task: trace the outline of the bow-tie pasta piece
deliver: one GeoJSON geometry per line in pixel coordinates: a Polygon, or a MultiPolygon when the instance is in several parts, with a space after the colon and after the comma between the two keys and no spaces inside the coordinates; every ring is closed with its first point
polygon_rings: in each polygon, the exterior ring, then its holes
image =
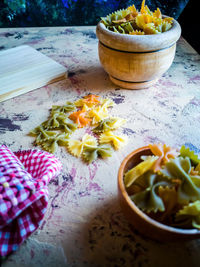
{"type": "Polygon", "coordinates": [[[147,171],[152,169],[152,167],[158,158],[159,157],[154,156],[150,156],[144,161],[143,161],[137,165],[133,168],[126,172],[124,176],[124,182],[126,187],[128,187],[132,185],[136,180],[137,179],[147,171]]]}
{"type": "Polygon", "coordinates": [[[41,142],[40,144],[44,150],[49,151],[47,152],[53,153],[57,150],[58,146],[67,146],[69,138],[69,134],[63,133],[58,133],[57,136],[50,138],[41,142]]]}
{"type": "Polygon", "coordinates": [[[85,97],[74,102],[75,106],[82,108],[87,109],[91,108],[99,104],[100,103],[99,96],[95,95],[87,95],[89,96],[85,96],[85,97]]]}
{"type": "Polygon", "coordinates": [[[69,115],[69,119],[70,119],[75,122],[78,126],[78,128],[82,128],[89,124],[91,120],[91,119],[84,117],[86,116],[86,112],[81,110],[76,112],[75,112],[69,115]]]}
{"type": "Polygon", "coordinates": [[[111,146],[106,144],[101,144],[103,145],[95,146],[97,147],[93,146],[85,145],[83,151],[83,160],[88,163],[92,163],[94,161],[99,157],[103,158],[104,159],[108,157],[111,157],[113,151],[111,146]]]}
{"type": "Polygon", "coordinates": [[[92,119],[92,124],[94,125],[100,121],[104,119],[109,117],[108,110],[106,106],[99,106],[95,107],[96,108],[90,110],[88,113],[88,117],[92,119]]]}
{"type": "Polygon", "coordinates": [[[165,145],[159,144],[155,144],[151,145],[150,143],[149,147],[154,155],[159,157],[157,161],[155,162],[154,169],[155,172],[160,170],[164,164],[170,160],[172,157],[172,159],[178,156],[180,154],[175,149],[165,145]]]}
{"type": "Polygon", "coordinates": [[[51,114],[57,113],[64,114],[71,112],[76,110],[76,107],[74,103],[73,102],[69,102],[69,101],[65,103],[67,104],[62,106],[54,105],[52,107],[51,114]]]}
{"type": "Polygon", "coordinates": [[[165,167],[160,170],[160,172],[163,176],[168,178],[170,180],[176,179],[180,179],[181,183],[179,187],[177,192],[178,194],[178,203],[182,204],[187,203],[191,201],[195,201],[200,199],[200,188],[195,185],[190,176],[191,167],[191,163],[189,159],[190,158],[186,158],[178,157],[174,159],[172,159],[166,163],[165,167]]]}
{"type": "Polygon", "coordinates": [[[57,132],[53,131],[49,131],[45,129],[41,126],[39,126],[37,127],[30,132],[29,134],[33,136],[37,136],[36,137],[35,143],[38,145],[40,145],[43,141],[48,140],[48,139],[56,136],[57,134],[57,132]]]}
{"type": "Polygon", "coordinates": [[[126,120],[121,118],[116,117],[113,117],[106,119],[99,122],[98,126],[93,129],[93,132],[98,133],[104,132],[106,131],[113,130],[117,129],[125,123],[126,123],[126,120]]]}
{"type": "Polygon", "coordinates": [[[106,98],[101,100],[101,104],[102,106],[107,108],[112,107],[116,105],[115,103],[112,99],[106,98]]]}
{"type": "Polygon", "coordinates": [[[199,200],[184,206],[183,208],[176,213],[176,223],[181,223],[182,226],[186,228],[196,228],[200,230],[200,202],[199,200]]]}
{"type": "Polygon", "coordinates": [[[82,139],[80,142],[80,140],[76,140],[70,139],[68,142],[68,149],[70,153],[74,156],[79,157],[82,155],[83,150],[86,145],[94,147],[98,146],[97,145],[97,139],[95,137],[88,134],[85,134],[82,139]]]}
{"type": "Polygon", "coordinates": [[[116,135],[111,131],[107,131],[107,132],[102,133],[100,136],[99,142],[102,144],[103,144],[107,143],[112,145],[113,146],[115,150],[119,150],[121,148],[125,145],[126,145],[127,141],[127,137],[126,136],[122,136],[116,135]]]}
{"type": "Polygon", "coordinates": [[[130,197],[139,208],[144,211],[148,213],[152,212],[155,213],[159,211],[161,212],[165,211],[165,208],[164,203],[162,199],[159,195],[158,192],[158,188],[161,186],[170,186],[170,183],[169,183],[165,181],[159,181],[156,174],[155,175],[152,171],[148,171],[143,174],[143,178],[146,184],[146,188],[142,191],[131,196],[130,197]]]}

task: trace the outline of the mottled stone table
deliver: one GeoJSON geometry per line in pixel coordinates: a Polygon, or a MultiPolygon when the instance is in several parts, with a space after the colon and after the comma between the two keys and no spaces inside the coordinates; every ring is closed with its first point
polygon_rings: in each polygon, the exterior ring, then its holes
{"type": "Polygon", "coordinates": [[[65,148],[60,148],[55,155],[64,163],[62,173],[54,180],[49,185],[50,196],[48,210],[41,226],[20,248],[3,263],[3,267],[14,266],[27,267],[54,266],[153,266],[200,266],[200,240],[178,243],[158,243],[142,237],[130,227],[123,215],[117,202],[117,174],[119,166],[124,157],[133,150],[141,146],[156,142],[166,143],[176,147],[186,144],[199,152],[200,144],[200,57],[183,38],[179,39],[175,60],[168,72],[153,86],[147,90],[134,91],[121,89],[112,84],[98,61],[97,42],[94,27],[58,27],[52,28],[0,29],[0,49],[5,49],[24,44],[30,45],[50,57],[64,65],[68,71],[68,78],[62,81],[41,88],[7,101],[0,103],[0,144],[7,144],[13,151],[32,148],[33,139],[26,135],[30,130],[46,119],[50,108],[54,104],[63,104],[68,100],[73,101],[89,93],[93,93],[105,97],[112,98],[117,104],[111,113],[115,114],[128,120],[127,124],[122,128],[122,132],[129,137],[129,144],[107,160],[99,160],[88,166],[80,160],[68,154],[65,148]]]}

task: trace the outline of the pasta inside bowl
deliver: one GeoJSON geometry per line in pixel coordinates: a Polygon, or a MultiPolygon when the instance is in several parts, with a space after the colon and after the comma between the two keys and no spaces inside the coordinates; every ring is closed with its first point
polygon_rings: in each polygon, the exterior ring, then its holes
{"type": "MultiPolygon", "coordinates": [[[[172,183],[178,183],[178,181],[170,181],[167,185],[166,179],[162,179],[159,175],[153,182],[150,178],[151,184],[147,187],[143,184],[147,181],[150,176],[148,173],[147,167],[145,167],[144,161],[155,156],[152,152],[149,146],[146,146],[138,149],[129,154],[124,160],[121,165],[118,174],[118,193],[121,207],[123,212],[131,224],[141,233],[153,239],[161,241],[172,241],[192,239],[200,237],[200,233],[198,223],[199,214],[198,207],[195,209],[189,207],[199,200],[199,196],[191,194],[190,199],[194,199],[187,202],[182,203],[183,194],[177,185],[176,192],[173,191],[178,199],[171,201],[171,194],[170,199],[166,205],[166,193],[164,198],[163,195],[163,189],[167,189],[175,190],[168,184],[172,183]],[[138,176],[132,184],[129,178],[134,172],[134,177],[138,176]],[[140,165],[143,164],[142,171],[135,167],[140,165]],[[174,218],[178,219],[178,224],[174,224],[174,218]],[[147,180],[141,181],[142,174],[147,180]],[[183,222],[189,222],[194,224],[188,225],[183,223],[183,222]],[[173,201],[174,206],[168,206],[173,201]],[[143,186],[142,190],[137,188],[143,186]],[[169,213],[167,218],[166,216],[167,212],[169,213]],[[188,213],[188,206],[190,211],[188,213]]],[[[176,160],[183,161],[184,157],[187,162],[189,157],[186,155],[182,157],[169,158],[168,168],[176,160]]],[[[182,185],[187,193],[188,187],[183,181],[182,185]]],[[[198,186],[189,184],[198,191],[198,186]]],[[[161,157],[158,157],[154,163],[154,167],[156,167],[155,163],[161,157]]],[[[183,153],[187,152],[186,148],[184,151],[183,153]]]]}

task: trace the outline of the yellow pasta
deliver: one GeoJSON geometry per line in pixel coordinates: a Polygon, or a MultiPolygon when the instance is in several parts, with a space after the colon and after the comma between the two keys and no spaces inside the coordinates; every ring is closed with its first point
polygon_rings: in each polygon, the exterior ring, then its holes
{"type": "Polygon", "coordinates": [[[153,164],[155,163],[158,158],[157,156],[150,156],[144,161],[143,161],[127,172],[125,174],[124,178],[124,182],[126,187],[130,187],[138,178],[152,168],[153,164]]]}
{"type": "Polygon", "coordinates": [[[129,33],[131,35],[143,35],[146,33],[143,31],[139,30],[135,30],[129,33]]]}
{"type": "MultiPolygon", "coordinates": [[[[161,12],[159,8],[157,8],[153,13],[153,17],[158,18],[160,18],[161,20],[162,16],[161,12]]],[[[171,19],[171,18],[170,17],[170,19],[171,19]]]]}
{"type": "Polygon", "coordinates": [[[93,132],[98,133],[105,132],[110,130],[114,130],[118,128],[123,125],[126,121],[126,120],[121,118],[115,117],[111,117],[100,121],[98,125],[93,129],[93,132]]]}
{"type": "Polygon", "coordinates": [[[106,106],[97,106],[96,108],[92,109],[88,112],[88,117],[91,118],[92,118],[92,123],[93,125],[104,119],[108,118],[109,114],[108,116],[108,110],[106,106]]]}
{"type": "Polygon", "coordinates": [[[131,15],[134,17],[136,17],[138,14],[138,12],[134,4],[133,5],[128,7],[127,9],[131,11],[131,15]]]}
{"type": "Polygon", "coordinates": [[[80,140],[76,140],[70,139],[68,142],[68,149],[71,154],[77,157],[79,157],[81,156],[85,145],[92,146],[97,146],[97,141],[95,137],[88,134],[85,134],[82,139],[80,142],[80,140]]]}
{"type": "Polygon", "coordinates": [[[118,150],[122,147],[127,143],[127,137],[125,136],[121,136],[115,135],[112,131],[109,131],[102,133],[100,137],[99,142],[102,144],[110,144],[115,148],[113,149],[118,150]]]}
{"type": "Polygon", "coordinates": [[[102,106],[107,108],[112,107],[115,105],[114,101],[112,99],[106,98],[107,99],[103,99],[102,98],[101,103],[102,106]]]}
{"type": "Polygon", "coordinates": [[[84,107],[87,108],[85,107],[89,108],[92,107],[100,103],[99,96],[98,96],[92,94],[85,96],[85,97],[74,102],[75,106],[80,107],[86,106],[84,107]]]}
{"type": "Polygon", "coordinates": [[[165,206],[165,211],[162,215],[160,220],[163,221],[168,215],[172,213],[173,209],[177,206],[177,193],[174,186],[170,188],[169,186],[163,187],[164,186],[159,186],[158,189],[158,194],[163,201],[163,202],[165,206]]]}

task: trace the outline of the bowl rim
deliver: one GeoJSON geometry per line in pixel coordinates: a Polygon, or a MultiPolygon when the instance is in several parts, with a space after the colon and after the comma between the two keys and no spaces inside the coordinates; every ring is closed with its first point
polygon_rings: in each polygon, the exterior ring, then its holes
{"type": "Polygon", "coordinates": [[[165,231],[182,235],[186,235],[188,236],[195,235],[199,235],[200,237],[200,230],[196,229],[182,229],[166,225],[159,222],[151,218],[142,211],[136,205],[130,198],[125,188],[124,181],[123,183],[124,172],[124,168],[129,160],[136,154],[143,151],[150,150],[149,146],[145,146],[137,149],[128,154],[122,162],[119,169],[118,176],[118,186],[124,199],[131,209],[147,223],[154,227],[157,227],[165,231]]]}
{"type": "MultiPolygon", "coordinates": [[[[181,27],[179,23],[174,18],[172,28],[165,32],[157,34],[141,35],[133,35],[116,33],[111,31],[107,29],[101,19],[96,26],[96,34],[100,42],[106,46],[110,48],[114,48],[125,52],[129,51],[130,52],[139,52],[148,51],[153,52],[156,50],[165,49],[175,44],[180,37],[181,33],[181,27]]],[[[164,15],[163,15],[163,17],[169,17],[164,15]]]]}

